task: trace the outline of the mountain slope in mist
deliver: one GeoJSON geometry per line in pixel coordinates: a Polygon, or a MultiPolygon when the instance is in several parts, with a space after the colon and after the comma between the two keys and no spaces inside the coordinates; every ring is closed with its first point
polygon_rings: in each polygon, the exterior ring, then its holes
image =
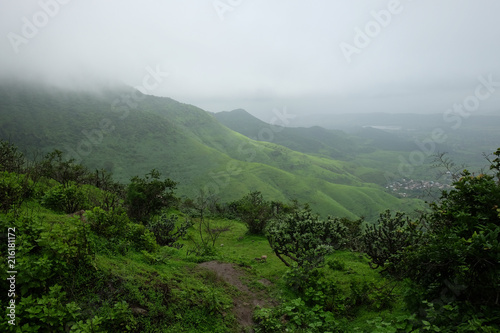
{"type": "Polygon", "coordinates": [[[236,200],[250,191],[261,191],[267,198],[285,201],[293,199],[308,203],[321,214],[354,217],[365,216],[372,220],[385,208],[402,209],[418,205],[418,201],[397,198],[387,193],[378,185],[361,179],[350,172],[352,166],[348,163],[324,157],[305,154],[273,143],[254,141],[224,126],[211,114],[194,106],[180,103],[171,99],[144,95],[132,89],[104,90],[99,93],[74,92],[33,86],[3,86],[0,90],[0,138],[10,140],[24,150],[30,152],[38,150],[46,152],[56,148],[92,168],[104,168],[111,171],[118,180],[125,181],[135,175],[143,175],[155,167],[165,176],[179,182],[178,191],[179,195],[194,196],[201,189],[214,192],[224,201],[236,200]]]}

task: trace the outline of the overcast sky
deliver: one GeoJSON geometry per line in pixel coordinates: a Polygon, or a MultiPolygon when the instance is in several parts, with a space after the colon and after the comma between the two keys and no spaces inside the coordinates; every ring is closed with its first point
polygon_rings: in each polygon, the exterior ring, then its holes
{"type": "MultiPolygon", "coordinates": [[[[408,112],[440,113],[474,93],[481,76],[500,82],[500,0],[314,0],[78,0],[0,0],[0,73],[1,77],[18,76],[31,80],[39,79],[70,86],[85,84],[94,80],[124,83],[142,88],[148,94],[165,96],[215,112],[243,108],[264,119],[268,118],[273,108],[287,108],[289,113],[408,112]],[[156,71],[158,85],[150,75],[156,71]]],[[[500,83],[493,94],[481,102],[479,113],[500,113],[500,83]]]]}

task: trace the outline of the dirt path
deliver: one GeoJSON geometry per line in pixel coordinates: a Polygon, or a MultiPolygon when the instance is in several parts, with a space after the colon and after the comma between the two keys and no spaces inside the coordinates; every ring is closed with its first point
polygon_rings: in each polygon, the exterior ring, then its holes
{"type": "MultiPolygon", "coordinates": [[[[213,271],[222,279],[227,283],[235,287],[241,292],[241,296],[233,299],[234,308],[233,311],[238,321],[244,332],[253,332],[250,327],[254,324],[252,317],[256,306],[271,306],[276,305],[276,301],[273,300],[262,291],[255,291],[251,290],[242,282],[241,277],[247,274],[236,267],[236,265],[228,263],[222,263],[215,261],[211,261],[200,264],[200,267],[213,271]]],[[[264,285],[269,285],[272,283],[264,278],[258,281],[264,285]]]]}

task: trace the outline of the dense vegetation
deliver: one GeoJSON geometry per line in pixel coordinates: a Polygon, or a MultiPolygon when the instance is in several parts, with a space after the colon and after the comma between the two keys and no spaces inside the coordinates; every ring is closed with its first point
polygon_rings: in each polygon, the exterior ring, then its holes
{"type": "Polygon", "coordinates": [[[234,308],[241,292],[219,276],[197,264],[213,260],[234,263],[246,274],[245,282],[252,290],[263,291],[275,301],[254,311],[255,332],[417,332],[422,330],[440,332],[496,332],[500,330],[500,148],[493,156],[489,173],[474,175],[464,170],[452,189],[416,217],[407,217],[404,213],[385,211],[374,226],[365,225],[362,220],[332,217],[324,219],[299,202],[268,201],[260,192],[252,192],[235,201],[222,203],[215,195],[201,191],[194,198],[178,198],[175,193],[176,183],[154,170],[143,176],[133,176],[126,185],[116,183],[108,172],[101,170],[92,171],[55,151],[38,161],[28,160],[10,143],[0,141],[0,224],[3,232],[15,227],[15,247],[1,246],[2,291],[12,290],[8,256],[15,256],[15,297],[2,292],[0,299],[5,312],[0,330],[10,332],[237,332],[243,329],[234,308]],[[16,326],[8,324],[11,303],[13,298],[16,326]],[[264,277],[271,284],[262,284],[264,277]]]}

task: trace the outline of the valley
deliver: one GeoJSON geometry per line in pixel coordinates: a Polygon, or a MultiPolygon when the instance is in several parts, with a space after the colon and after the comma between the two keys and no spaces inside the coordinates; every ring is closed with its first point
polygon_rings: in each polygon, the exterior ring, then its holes
{"type": "MultiPolygon", "coordinates": [[[[468,127],[470,142],[460,138],[438,143],[428,139],[429,127],[409,131],[402,125],[361,126],[343,130],[318,127],[285,127],[268,124],[241,110],[214,114],[169,98],[145,95],[126,87],[90,92],[65,90],[43,86],[0,86],[0,226],[16,230],[18,269],[19,293],[15,313],[23,331],[36,332],[50,327],[71,332],[290,332],[417,332],[423,330],[448,330],[451,326],[439,316],[444,311],[469,332],[485,324],[492,333],[498,327],[492,298],[495,276],[476,271],[478,263],[498,254],[496,220],[498,216],[498,151],[483,157],[482,168],[465,170],[465,165],[480,165],[474,143],[485,149],[497,140],[494,119],[487,119],[491,130],[479,135],[483,127],[468,127]],[[442,278],[441,263],[429,266],[428,261],[438,261],[440,256],[460,256],[446,261],[446,270],[457,270],[456,277],[468,282],[470,273],[484,278],[484,290],[473,294],[468,288],[448,305],[434,298],[455,287],[442,278]],[[483,314],[462,305],[464,297],[473,298],[491,312],[483,314]],[[469,227],[442,229],[451,218],[454,224],[475,220],[469,227]],[[472,261],[466,268],[454,268],[456,262],[472,261]],[[429,154],[445,147],[449,154],[429,154]],[[463,322],[460,313],[475,319],[463,322]],[[442,236],[457,240],[442,242],[442,236]]],[[[12,332],[12,327],[0,321],[0,329],[12,332]]],[[[499,270],[495,265],[486,264],[486,272],[499,270]]]]}
{"type": "Polygon", "coordinates": [[[220,122],[220,114],[213,115],[192,105],[183,104],[169,98],[142,95],[138,92],[125,88],[91,93],[68,91],[46,87],[29,86],[5,87],[1,88],[0,137],[17,145],[26,153],[40,156],[54,149],[61,150],[66,156],[93,169],[104,169],[112,173],[117,180],[126,183],[132,177],[155,169],[178,183],[178,191],[181,196],[190,197],[202,190],[216,194],[221,202],[232,201],[251,191],[261,191],[268,199],[284,201],[296,200],[309,204],[322,215],[343,216],[353,218],[363,216],[369,221],[374,221],[380,211],[387,207],[409,211],[422,206],[417,198],[397,198],[385,189],[386,180],[383,172],[397,169],[391,162],[391,158],[396,161],[401,152],[379,148],[367,138],[320,128],[283,128],[278,131],[270,125],[259,121],[243,111],[238,111],[246,118],[235,121],[248,127],[247,133],[239,128],[232,129],[220,122]],[[272,129],[272,142],[252,139],[252,134],[272,129]],[[123,96],[136,96],[140,96],[132,107],[123,102],[123,96]]]}

